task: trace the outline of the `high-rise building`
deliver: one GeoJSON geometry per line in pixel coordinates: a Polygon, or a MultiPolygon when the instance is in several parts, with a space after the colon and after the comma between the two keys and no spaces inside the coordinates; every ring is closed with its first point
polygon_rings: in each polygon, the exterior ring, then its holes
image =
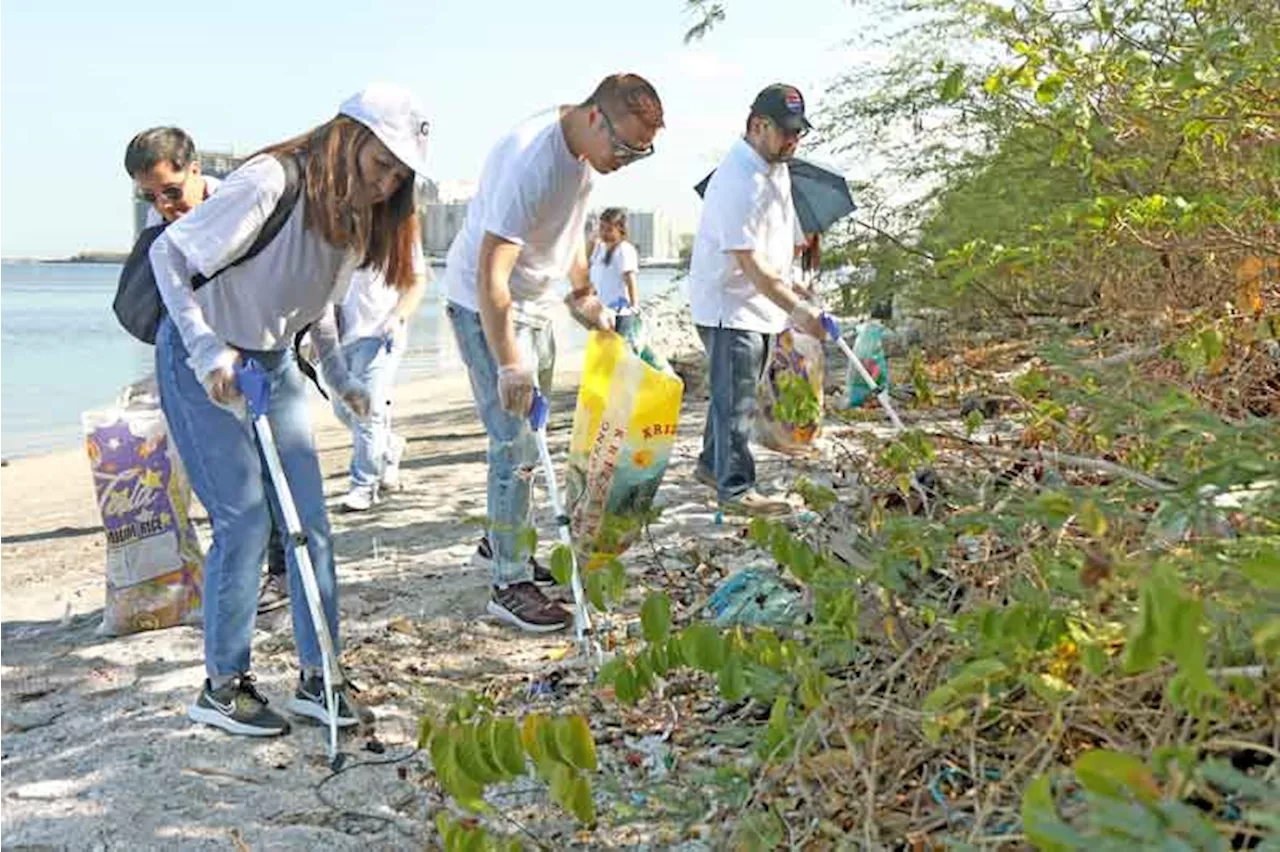
{"type": "MultiPolygon", "coordinates": [[[[679,253],[678,235],[674,223],[660,210],[627,210],[627,238],[635,247],[641,261],[672,261],[678,259],[679,253]]],[[[600,211],[590,212],[586,221],[586,237],[589,241],[596,234],[600,211]]]]}
{"type": "Polygon", "coordinates": [[[441,255],[447,253],[449,247],[465,222],[469,201],[456,201],[429,203],[422,208],[421,221],[424,249],[428,254],[441,255]]]}

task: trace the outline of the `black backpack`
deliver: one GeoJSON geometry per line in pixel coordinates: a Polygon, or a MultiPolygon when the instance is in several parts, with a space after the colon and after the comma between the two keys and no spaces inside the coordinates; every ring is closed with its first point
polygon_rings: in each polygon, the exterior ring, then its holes
{"type": "MultiPolygon", "coordinates": [[[[165,311],[157,286],[149,256],[151,246],[169,223],[165,223],[143,229],[122,269],[112,308],[120,323],[132,336],[145,343],[154,344],[157,330],[165,311]]],[[[242,264],[259,254],[283,228],[297,203],[301,188],[303,167],[296,156],[276,154],[277,159],[285,171],[285,189],[255,240],[243,255],[208,277],[198,274],[191,277],[192,290],[197,290],[226,270],[242,264]]]]}

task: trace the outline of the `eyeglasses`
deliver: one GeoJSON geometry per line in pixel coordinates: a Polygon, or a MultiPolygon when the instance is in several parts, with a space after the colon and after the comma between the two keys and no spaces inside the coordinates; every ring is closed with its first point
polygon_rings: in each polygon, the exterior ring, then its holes
{"type": "Polygon", "coordinates": [[[652,143],[645,148],[638,148],[631,145],[620,138],[610,118],[603,108],[597,105],[611,140],[613,155],[620,165],[625,165],[651,156],[655,151],[655,147],[652,143]]]}

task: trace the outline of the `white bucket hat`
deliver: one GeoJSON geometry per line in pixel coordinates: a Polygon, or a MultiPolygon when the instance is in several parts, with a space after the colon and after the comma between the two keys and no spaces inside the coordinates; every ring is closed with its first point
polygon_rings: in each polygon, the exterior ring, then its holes
{"type": "Polygon", "coordinates": [[[343,102],[338,112],[362,123],[404,164],[421,177],[426,177],[426,158],[430,124],[420,104],[408,89],[397,84],[378,82],[369,85],[343,102]]]}

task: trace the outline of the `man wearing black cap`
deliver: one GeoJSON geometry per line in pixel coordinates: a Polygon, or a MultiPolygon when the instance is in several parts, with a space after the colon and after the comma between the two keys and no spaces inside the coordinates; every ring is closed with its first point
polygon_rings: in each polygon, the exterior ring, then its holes
{"type": "Polygon", "coordinates": [[[709,359],[711,401],[696,478],[716,488],[720,505],[726,510],[757,516],[781,515],[791,511],[787,501],[762,495],[757,488],[754,462],[748,442],[756,401],[756,384],[764,368],[769,340],[790,325],[818,338],[823,335],[819,310],[800,296],[789,281],[798,231],[787,163],[810,128],[802,95],[794,86],[775,83],[759,93],[751,106],[744,137],[735,142],[708,183],[690,266],[690,294],[693,319],[709,359]]]}

